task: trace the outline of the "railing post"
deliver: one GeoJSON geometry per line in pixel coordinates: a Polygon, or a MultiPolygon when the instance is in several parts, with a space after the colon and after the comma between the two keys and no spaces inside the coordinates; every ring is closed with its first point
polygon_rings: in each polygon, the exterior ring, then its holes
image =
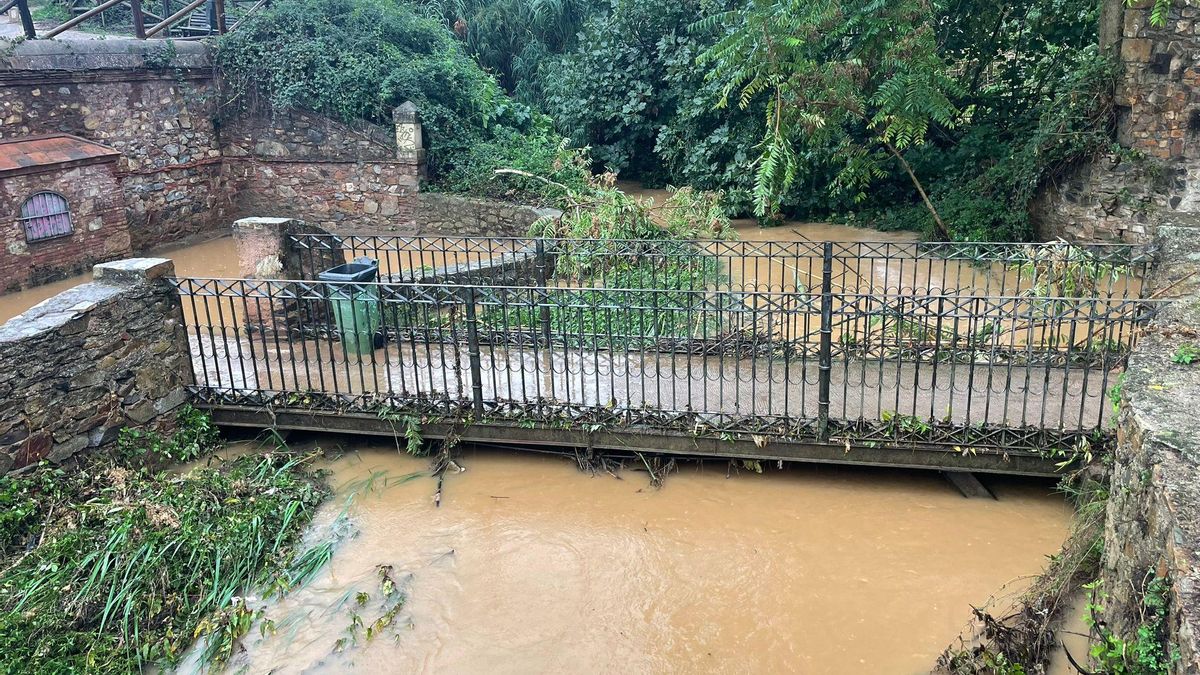
{"type": "Polygon", "coordinates": [[[481,419],[484,413],[481,360],[476,303],[476,288],[472,286],[463,290],[467,328],[469,369],[472,382],[472,391],[473,407],[476,419],[481,419]]]}
{"type": "Polygon", "coordinates": [[[833,242],[824,242],[823,247],[823,256],[821,298],[821,313],[818,373],[818,438],[823,441],[828,440],[828,431],[830,400],[830,385],[832,365],[831,349],[832,345],[832,280],[833,242]]]}
{"type": "Polygon", "coordinates": [[[540,297],[542,300],[539,304],[539,320],[545,347],[550,349],[551,343],[551,316],[550,309],[547,303],[547,260],[544,239],[538,238],[535,244],[536,259],[535,264],[535,275],[540,297]]]}
{"type": "Polygon", "coordinates": [[[32,40],[37,38],[36,31],[28,4],[28,0],[17,0],[16,5],[24,33],[26,39],[32,40]]]}
{"type": "Polygon", "coordinates": [[[214,0],[213,7],[213,12],[215,20],[215,28],[217,33],[224,35],[227,31],[227,27],[225,5],[225,0],[214,0]]]}
{"type": "Polygon", "coordinates": [[[143,15],[141,0],[130,0],[131,14],[131,19],[136,39],[146,39],[144,13],[143,15]]]}

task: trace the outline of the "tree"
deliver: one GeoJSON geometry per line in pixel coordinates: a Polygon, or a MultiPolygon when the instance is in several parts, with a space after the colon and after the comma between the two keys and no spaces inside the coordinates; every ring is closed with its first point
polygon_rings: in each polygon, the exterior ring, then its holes
{"type": "Polygon", "coordinates": [[[805,145],[829,147],[842,166],[830,189],[849,192],[857,200],[865,199],[868,185],[886,173],[882,163],[893,158],[907,174],[934,220],[939,237],[951,237],[920,180],[904,156],[907,149],[924,143],[934,125],[953,128],[965,114],[951,100],[960,93],[946,61],[941,57],[934,25],[939,12],[933,0],[751,0],[744,9],[722,13],[699,23],[697,29],[723,22],[729,34],[699,56],[698,62],[711,68],[707,76],[723,84],[719,107],[727,107],[732,99],[743,109],[763,92],[771,97],[766,109],[766,133],[761,144],[755,184],[756,213],[766,216],[793,184],[800,170],[798,148],[805,145]]]}

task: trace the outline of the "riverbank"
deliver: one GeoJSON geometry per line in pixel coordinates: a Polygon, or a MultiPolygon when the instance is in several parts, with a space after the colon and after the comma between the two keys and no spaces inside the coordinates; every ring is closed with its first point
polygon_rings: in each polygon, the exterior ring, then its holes
{"type": "Polygon", "coordinates": [[[0,478],[0,608],[0,672],[134,672],[176,664],[196,637],[205,637],[204,662],[219,662],[229,657],[252,616],[240,597],[250,590],[279,594],[301,584],[323,563],[319,550],[297,551],[298,538],[326,493],[322,475],[309,467],[314,455],[295,454],[281,447],[262,448],[227,461],[206,462],[182,472],[160,468],[170,462],[194,460],[213,451],[221,443],[206,417],[185,408],[174,436],[165,437],[151,431],[123,432],[113,452],[65,470],[44,464],[0,478]]]}

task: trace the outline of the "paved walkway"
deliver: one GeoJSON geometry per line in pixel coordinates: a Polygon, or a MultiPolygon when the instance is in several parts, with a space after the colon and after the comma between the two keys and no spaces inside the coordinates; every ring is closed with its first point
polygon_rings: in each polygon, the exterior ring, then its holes
{"type": "MultiPolygon", "coordinates": [[[[689,355],[636,350],[545,349],[485,346],[481,349],[479,386],[484,400],[518,407],[547,403],[562,409],[597,407],[636,412],[694,413],[714,424],[737,419],[815,419],[818,413],[819,367],[815,357],[689,355]]],[[[1061,365],[1020,366],[1009,363],[917,362],[837,357],[830,373],[830,416],[836,420],[919,424],[932,421],[959,426],[978,425],[1043,428],[1063,431],[1086,430],[1107,422],[1111,411],[1104,398],[1116,375],[1100,367],[1068,368],[1061,365]]],[[[191,336],[197,385],[229,393],[259,392],[368,394],[446,402],[469,402],[474,394],[469,354],[465,346],[400,342],[363,356],[346,356],[338,341],[319,339],[288,342],[261,333],[256,338],[196,332],[191,336]]]]}

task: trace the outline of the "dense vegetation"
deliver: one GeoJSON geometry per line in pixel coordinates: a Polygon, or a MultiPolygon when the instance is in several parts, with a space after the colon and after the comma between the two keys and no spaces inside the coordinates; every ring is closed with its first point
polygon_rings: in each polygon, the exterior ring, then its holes
{"type": "Polygon", "coordinates": [[[582,185],[585,175],[546,117],[505,94],[493,77],[481,69],[466,53],[457,37],[440,22],[410,5],[384,0],[281,0],[220,41],[216,57],[224,79],[223,113],[229,116],[247,108],[263,110],[307,109],[322,112],[348,122],[364,120],[390,126],[392,109],[409,99],[419,107],[424,127],[431,181],[447,190],[534,200],[545,193],[545,183],[518,176],[493,177],[493,168],[519,168],[566,185],[582,185]]]}
{"type": "Polygon", "coordinates": [[[494,168],[515,167],[577,189],[585,181],[582,168],[617,171],[623,178],[723,192],[730,213],[849,218],[963,239],[1025,239],[1032,235],[1027,206],[1039,185],[1111,145],[1111,92],[1115,66],[1096,47],[1099,4],[1093,0],[939,0],[430,0],[420,5],[391,0],[283,0],[221,42],[219,61],[230,85],[232,106],[306,107],[342,117],[387,123],[391,108],[406,99],[418,103],[426,125],[432,184],[439,189],[519,199],[562,199],[564,190],[514,174],[495,178],[494,168]]]}
{"type": "Polygon", "coordinates": [[[307,468],[307,458],[281,450],[253,454],[183,473],[151,468],[171,459],[188,459],[211,452],[220,442],[207,418],[188,409],[181,416],[181,431],[172,437],[140,432],[123,434],[118,454],[69,471],[45,465],[25,474],[0,476],[0,672],[49,672],[60,673],[137,672],[147,666],[176,664],[196,636],[209,636],[204,658],[222,660],[249,625],[251,613],[237,598],[248,591],[279,592],[299,582],[317,567],[308,555],[296,556],[295,543],[326,493],[322,479],[307,468]]]}
{"type": "MultiPolygon", "coordinates": [[[[536,48],[523,51],[520,69],[506,73],[516,97],[549,114],[574,144],[590,146],[595,162],[628,178],[724,191],[730,209],[769,217],[778,212],[806,218],[856,214],[879,225],[934,230],[939,218],[952,236],[965,239],[1023,239],[1032,235],[1026,208],[1037,187],[1074,163],[1110,146],[1112,65],[1096,48],[1099,4],[1091,0],[1012,0],[992,3],[846,0],[614,0],[593,3],[575,42],[547,40],[536,26],[530,33],[536,48]],[[528,61],[540,55],[536,69],[528,61]]],[[[519,15],[499,13],[502,2],[468,6],[454,21],[465,27],[467,45],[505,27],[519,15]]],[[[529,7],[554,4],[529,0],[529,7]]]]}

